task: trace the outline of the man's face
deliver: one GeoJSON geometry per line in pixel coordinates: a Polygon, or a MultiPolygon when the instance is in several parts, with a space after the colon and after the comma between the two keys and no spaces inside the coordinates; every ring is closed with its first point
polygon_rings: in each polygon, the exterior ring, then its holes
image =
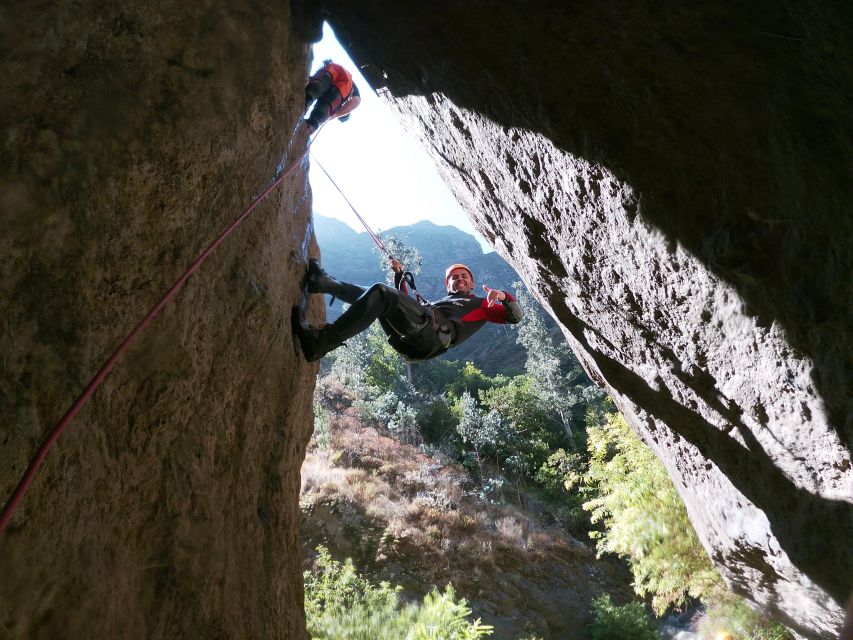
{"type": "Polygon", "coordinates": [[[473,288],[473,281],[471,275],[466,269],[461,268],[457,268],[452,270],[448,278],[447,285],[448,292],[464,295],[469,295],[473,288]]]}

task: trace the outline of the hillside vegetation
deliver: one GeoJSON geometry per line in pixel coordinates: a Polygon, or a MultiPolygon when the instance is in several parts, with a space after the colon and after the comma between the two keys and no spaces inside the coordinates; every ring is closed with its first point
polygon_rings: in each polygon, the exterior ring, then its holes
{"type": "Polygon", "coordinates": [[[402,587],[402,596],[417,601],[433,588],[452,584],[457,594],[467,600],[475,617],[495,626],[501,639],[534,635],[550,638],[581,638],[592,599],[608,591],[623,603],[631,598],[625,567],[611,559],[597,559],[591,547],[574,538],[558,523],[542,524],[537,510],[489,497],[463,466],[437,452],[425,453],[423,447],[398,441],[379,425],[365,427],[355,405],[357,400],[330,379],[319,390],[320,417],[314,443],[302,468],[303,554],[311,560],[318,545],[325,545],[336,558],[352,558],[355,565],[375,578],[402,587]]]}

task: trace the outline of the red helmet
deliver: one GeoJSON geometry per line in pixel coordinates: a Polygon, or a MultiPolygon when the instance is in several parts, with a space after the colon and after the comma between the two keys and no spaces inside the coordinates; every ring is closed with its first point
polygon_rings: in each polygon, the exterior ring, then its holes
{"type": "Polygon", "coordinates": [[[448,283],[451,272],[455,269],[461,268],[466,270],[469,274],[473,283],[474,277],[471,269],[464,264],[456,263],[447,268],[445,276],[445,286],[448,283]]]}

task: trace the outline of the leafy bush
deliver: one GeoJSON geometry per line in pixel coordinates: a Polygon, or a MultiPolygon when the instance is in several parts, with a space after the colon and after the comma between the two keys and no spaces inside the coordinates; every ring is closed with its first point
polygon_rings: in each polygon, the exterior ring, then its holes
{"type": "Polygon", "coordinates": [[[571,436],[577,427],[582,425],[584,415],[590,407],[599,406],[607,399],[606,394],[593,384],[582,370],[579,362],[555,327],[549,330],[545,315],[540,306],[518,281],[513,286],[518,293],[519,301],[525,312],[522,322],[518,325],[517,340],[527,351],[525,370],[534,383],[531,388],[542,409],[563,427],[567,435],[571,436]]]}
{"type": "Polygon", "coordinates": [[[646,612],[642,604],[634,602],[622,606],[618,606],[613,603],[609,594],[604,594],[592,601],[591,612],[594,620],[586,629],[589,640],[660,640],[660,635],[653,621],[646,612]]]}
{"type": "Polygon", "coordinates": [[[454,360],[438,359],[433,359],[428,361],[412,364],[413,381],[415,388],[422,390],[428,390],[434,393],[447,391],[452,392],[456,385],[459,385],[462,378],[463,365],[454,360]]]}
{"type": "Polygon", "coordinates": [[[378,324],[374,324],[368,332],[369,357],[365,365],[365,377],[368,384],[384,391],[394,391],[398,393],[408,391],[406,379],[406,368],[405,363],[387,341],[387,337],[378,324]]]}
{"type": "Polygon", "coordinates": [[[317,571],[304,571],[305,601],[306,614],[311,618],[316,618],[317,614],[334,609],[347,610],[360,604],[376,610],[396,606],[399,588],[392,588],[385,581],[376,586],[358,575],[350,558],[342,563],[332,559],[327,549],[322,546],[317,547],[318,557],[316,561],[317,571]]]}
{"type": "Polygon", "coordinates": [[[412,607],[415,613],[405,636],[395,636],[413,640],[474,640],[492,635],[492,626],[481,624],[479,619],[469,623],[468,617],[471,613],[464,598],[457,601],[453,588],[449,584],[443,593],[435,589],[424,597],[423,604],[419,607],[412,607]]]}
{"type": "Polygon", "coordinates": [[[430,443],[437,443],[451,439],[456,432],[458,420],[451,406],[443,396],[432,399],[421,411],[418,416],[418,424],[424,439],[430,443]]]}
{"type": "Polygon", "coordinates": [[[417,445],[421,444],[423,440],[421,436],[418,424],[418,412],[413,408],[400,401],[397,405],[393,414],[387,422],[387,429],[394,435],[397,440],[409,444],[417,445]]]}
{"type": "Polygon", "coordinates": [[[308,630],[314,640],[475,640],[491,635],[493,629],[477,620],[472,622],[467,619],[471,612],[464,599],[457,600],[450,584],[443,593],[435,589],[419,604],[401,604],[398,597],[399,587],[392,587],[386,582],[375,585],[357,573],[350,558],[342,563],[332,559],[327,549],[319,546],[315,571],[304,572],[305,594],[305,610],[308,630]]]}
{"type": "Polygon", "coordinates": [[[654,610],[661,615],[669,605],[683,604],[689,595],[698,598],[714,597],[723,590],[722,580],[716,572],[690,523],[686,510],[662,464],[631,429],[620,414],[611,414],[606,426],[588,428],[589,466],[586,482],[594,488],[598,496],[584,504],[584,508],[592,512],[592,522],[603,522],[606,530],[589,534],[597,539],[598,553],[609,552],[628,558],[634,578],[634,588],[639,595],[651,595],[654,610]]]}
{"type": "Polygon", "coordinates": [[[709,606],[699,625],[699,631],[702,637],[716,638],[720,633],[729,633],[735,638],[740,638],[752,640],[791,640],[792,636],[782,625],[768,621],[760,614],[754,610],[743,600],[733,595],[729,596],[709,606]]]}
{"type": "Polygon", "coordinates": [[[393,391],[386,391],[386,392],[367,398],[359,398],[356,402],[361,417],[371,421],[375,420],[385,424],[393,417],[401,401],[397,394],[393,391]]]}
{"type": "Polygon", "coordinates": [[[495,386],[499,386],[507,382],[507,377],[499,374],[493,378],[484,373],[470,362],[466,362],[464,366],[460,369],[455,379],[447,388],[447,392],[459,398],[466,391],[474,397],[478,396],[481,390],[486,390],[495,386]]]}
{"type": "Polygon", "coordinates": [[[587,471],[587,458],[585,453],[567,452],[562,447],[551,454],[535,473],[534,480],[544,491],[545,496],[550,500],[559,503],[556,515],[557,519],[569,530],[576,533],[584,533],[589,531],[590,525],[590,515],[582,508],[585,498],[576,490],[577,478],[582,478],[587,471]]]}
{"type": "Polygon", "coordinates": [[[580,453],[568,452],[562,448],[558,449],[551,453],[547,459],[536,472],[534,479],[547,493],[551,497],[555,499],[564,498],[568,489],[574,484],[568,481],[575,477],[581,477],[587,472],[587,463],[586,456],[580,453]]]}
{"type": "Polygon", "coordinates": [[[368,332],[362,332],[346,341],[346,345],[335,350],[323,358],[323,365],[328,364],[330,374],[338,378],[342,384],[348,388],[358,397],[364,396],[368,386],[365,373],[367,363],[371,356],[371,346],[368,339],[368,332]]]}

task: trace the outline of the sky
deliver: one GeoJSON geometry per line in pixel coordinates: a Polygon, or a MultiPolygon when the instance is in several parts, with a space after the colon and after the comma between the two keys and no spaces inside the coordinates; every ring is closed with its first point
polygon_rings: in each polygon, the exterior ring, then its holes
{"type": "Polygon", "coordinates": [[[348,122],[331,121],[322,129],[311,148],[311,168],[309,174],[316,213],[341,220],[360,232],[365,230],[345,201],[317,164],[322,165],[365,221],[377,232],[396,226],[407,225],[427,219],[438,225],[452,225],[475,237],[487,253],[493,250],[474,228],[463,211],[439,176],[432,162],[414,135],[406,132],[390,108],[376,95],[337,40],[328,24],[324,24],[323,39],[314,45],[314,59],[312,72],[320,68],[324,59],[330,58],[346,67],[353,75],[362,99],[348,122]]]}

